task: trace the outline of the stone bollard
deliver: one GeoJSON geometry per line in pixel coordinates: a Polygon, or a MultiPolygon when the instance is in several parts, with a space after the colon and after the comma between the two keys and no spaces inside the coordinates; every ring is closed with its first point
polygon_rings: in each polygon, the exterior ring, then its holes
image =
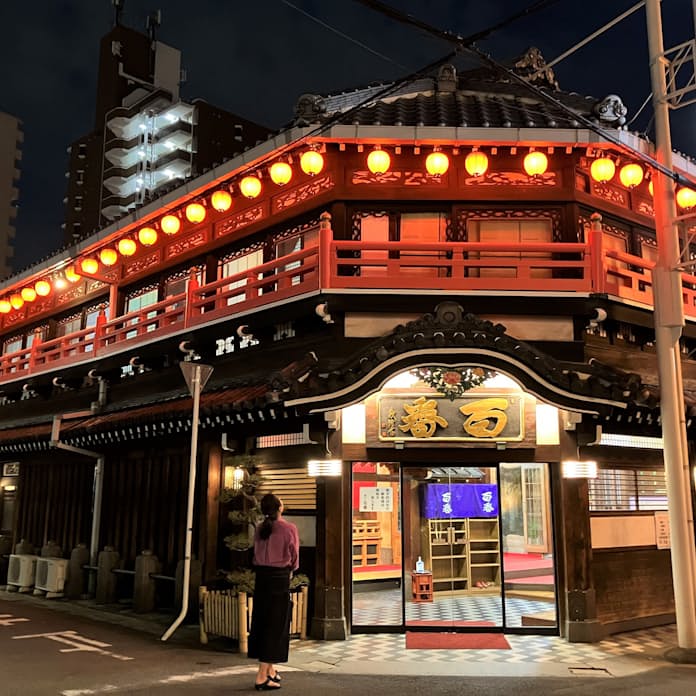
{"type": "Polygon", "coordinates": [[[69,599],[80,599],[85,593],[85,571],[83,566],[89,564],[89,551],[85,544],[78,544],[71,552],[68,568],[66,582],[64,588],[64,595],[69,599]]]}
{"type": "Polygon", "coordinates": [[[35,552],[35,548],[33,544],[22,538],[16,547],[15,554],[22,555],[33,555],[35,552]]]}
{"type": "Polygon", "coordinates": [[[158,559],[151,550],[145,550],[135,559],[135,569],[133,603],[133,608],[136,613],[147,613],[153,611],[155,607],[156,581],[150,577],[150,573],[160,573],[161,565],[158,559]]]}
{"type": "MultiPolygon", "coordinates": [[[[188,618],[197,617],[199,612],[199,591],[202,581],[202,563],[198,560],[192,557],[190,567],[189,592],[187,615],[188,618]]],[[[180,609],[183,597],[183,585],[184,561],[182,560],[177,563],[175,578],[175,608],[180,609]]]]}
{"type": "Polygon", "coordinates": [[[9,562],[9,554],[11,553],[12,541],[10,537],[6,535],[0,535],[0,586],[4,586],[7,581],[7,577],[9,562]]]}
{"type": "Polygon", "coordinates": [[[116,602],[116,591],[117,579],[116,574],[112,572],[113,569],[119,567],[120,559],[119,553],[111,546],[106,546],[103,551],[98,554],[96,590],[95,599],[98,604],[106,604],[116,602]]]}
{"type": "Polygon", "coordinates": [[[12,540],[10,536],[6,535],[0,535],[0,556],[9,555],[11,552],[12,544],[12,540]]]}
{"type": "Polygon", "coordinates": [[[46,558],[62,558],[62,548],[54,541],[49,540],[41,549],[40,556],[46,558]]]}

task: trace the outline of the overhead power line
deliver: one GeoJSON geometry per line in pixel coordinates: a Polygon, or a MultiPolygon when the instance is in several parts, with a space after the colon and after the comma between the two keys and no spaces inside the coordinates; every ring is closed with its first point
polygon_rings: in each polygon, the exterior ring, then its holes
{"type": "MultiPolygon", "coordinates": [[[[457,46],[459,50],[476,56],[480,61],[497,70],[541,99],[554,106],[622,150],[628,152],[681,185],[693,187],[693,183],[679,173],[666,167],[653,158],[628,146],[608,131],[598,126],[591,120],[569,108],[559,100],[529,82],[523,77],[477,48],[471,38],[464,38],[449,31],[441,29],[405,13],[379,0],[353,0],[401,23],[416,27],[457,46]]],[[[540,1],[532,5],[540,9],[552,3],[540,1]]],[[[485,38],[490,32],[486,30],[473,36],[485,38]]],[[[517,13],[516,18],[527,13],[517,13]]]]}

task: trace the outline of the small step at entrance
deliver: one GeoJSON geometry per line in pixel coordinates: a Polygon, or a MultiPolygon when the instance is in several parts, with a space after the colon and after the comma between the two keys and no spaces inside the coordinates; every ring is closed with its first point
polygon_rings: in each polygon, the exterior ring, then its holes
{"type": "Polygon", "coordinates": [[[557,626],[557,620],[556,613],[553,609],[548,611],[521,616],[521,626],[557,626]]]}

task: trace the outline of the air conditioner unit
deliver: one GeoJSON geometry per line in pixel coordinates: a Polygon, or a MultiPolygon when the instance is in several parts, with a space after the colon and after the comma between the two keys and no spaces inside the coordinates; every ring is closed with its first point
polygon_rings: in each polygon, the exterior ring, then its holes
{"type": "Polygon", "coordinates": [[[62,594],[65,584],[69,560],[65,559],[49,557],[42,557],[37,559],[36,566],[35,594],[37,590],[53,594],[62,594]]]}
{"type": "Polygon", "coordinates": [[[26,554],[11,554],[9,558],[8,573],[7,584],[23,588],[28,588],[34,585],[38,556],[26,554]]]}

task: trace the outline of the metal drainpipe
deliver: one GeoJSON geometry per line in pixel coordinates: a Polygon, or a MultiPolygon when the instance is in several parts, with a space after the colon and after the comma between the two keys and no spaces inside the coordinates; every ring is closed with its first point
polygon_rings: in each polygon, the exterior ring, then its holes
{"type": "MultiPolygon", "coordinates": [[[[94,470],[93,514],[90,545],[90,563],[94,566],[97,562],[103,487],[104,454],[65,444],[59,440],[60,427],[63,416],[54,414],[51,438],[48,446],[55,448],[91,457],[96,459],[94,470]]],[[[83,415],[93,415],[92,411],[86,411],[83,415]]]]}

